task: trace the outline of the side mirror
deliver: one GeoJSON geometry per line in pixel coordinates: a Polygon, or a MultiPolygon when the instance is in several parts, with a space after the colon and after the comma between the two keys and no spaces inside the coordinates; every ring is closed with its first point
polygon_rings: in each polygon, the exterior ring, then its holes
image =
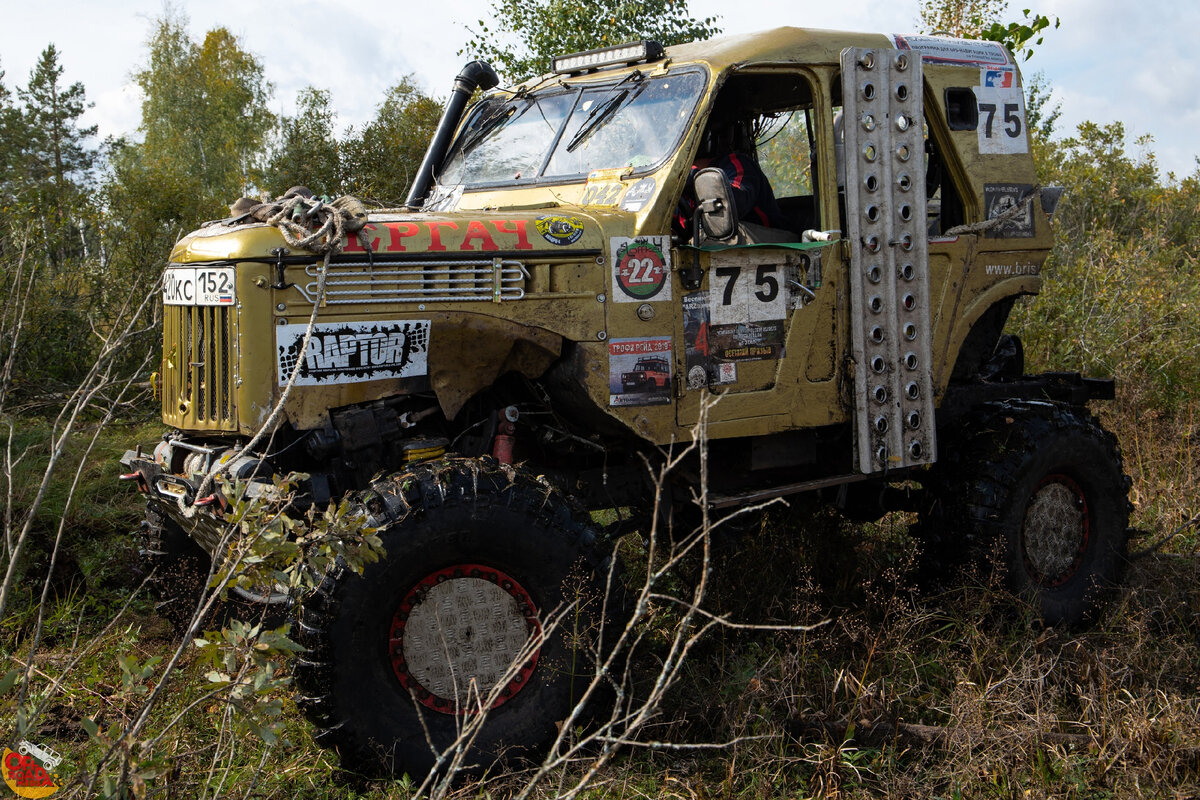
{"type": "Polygon", "coordinates": [[[1042,189],[1041,201],[1042,207],[1048,219],[1052,219],[1061,198],[1065,191],[1065,187],[1059,186],[1047,186],[1042,189]]]}
{"type": "Polygon", "coordinates": [[[737,227],[737,221],[731,195],[731,190],[728,179],[724,172],[718,168],[710,167],[697,171],[694,180],[695,191],[698,203],[697,212],[702,229],[708,239],[725,240],[733,236],[737,227]]]}

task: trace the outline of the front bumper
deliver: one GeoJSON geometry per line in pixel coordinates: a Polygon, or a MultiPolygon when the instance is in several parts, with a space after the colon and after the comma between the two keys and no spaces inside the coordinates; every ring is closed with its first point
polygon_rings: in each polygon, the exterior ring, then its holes
{"type": "MultiPolygon", "coordinates": [[[[181,442],[160,443],[152,456],[139,449],[126,451],[121,460],[124,471],[120,477],[124,481],[132,482],[154,507],[179,526],[207,552],[214,556],[228,536],[233,522],[230,517],[231,507],[219,484],[211,482],[203,497],[199,493],[204,477],[213,466],[226,460],[231,449],[220,450],[194,446],[185,446],[191,455],[184,459],[185,464],[202,469],[186,469],[181,473],[168,470],[166,465],[173,462],[172,447],[181,447],[181,442]]],[[[265,462],[244,457],[228,467],[228,472],[242,483],[244,496],[258,496],[276,499],[279,494],[274,482],[263,478],[273,476],[265,462]]]]}

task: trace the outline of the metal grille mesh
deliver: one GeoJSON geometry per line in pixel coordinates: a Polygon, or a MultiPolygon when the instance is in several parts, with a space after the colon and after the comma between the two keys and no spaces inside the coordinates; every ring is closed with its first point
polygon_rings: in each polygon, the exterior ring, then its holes
{"type": "Polygon", "coordinates": [[[236,425],[236,409],[233,394],[236,383],[234,372],[235,357],[232,351],[234,318],[235,310],[228,306],[164,306],[164,352],[162,372],[162,408],[164,421],[182,428],[195,427],[225,429],[236,425]]]}

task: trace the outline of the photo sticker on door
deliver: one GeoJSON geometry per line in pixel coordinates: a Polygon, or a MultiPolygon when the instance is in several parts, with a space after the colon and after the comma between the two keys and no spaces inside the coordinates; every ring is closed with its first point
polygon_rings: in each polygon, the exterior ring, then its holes
{"type": "Polygon", "coordinates": [[[670,404],[672,391],[672,340],[670,336],[635,339],[613,339],[609,343],[610,379],[610,406],[637,406],[670,404]]]}
{"type": "Polygon", "coordinates": [[[708,291],[701,291],[685,295],[682,300],[685,347],[686,373],[686,387],[691,390],[737,382],[736,364],[732,362],[721,362],[714,358],[710,344],[711,326],[708,291]]]}

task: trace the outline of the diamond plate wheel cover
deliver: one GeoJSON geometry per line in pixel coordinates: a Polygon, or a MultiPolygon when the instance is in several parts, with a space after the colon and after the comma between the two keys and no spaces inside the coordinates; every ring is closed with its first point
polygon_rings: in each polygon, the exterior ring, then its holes
{"type": "Polygon", "coordinates": [[[1046,477],[1038,484],[1027,505],[1022,532],[1022,554],[1024,562],[1034,580],[1046,587],[1061,585],[1077,572],[1088,546],[1090,533],[1090,518],[1086,497],[1077,483],[1066,475],[1054,474],[1046,477]]]}
{"type": "Polygon", "coordinates": [[[389,655],[392,667],[401,684],[423,705],[441,713],[459,715],[474,711],[508,672],[510,679],[490,708],[496,708],[514,697],[528,682],[538,660],[539,649],[534,649],[518,667],[513,666],[531,638],[542,636],[536,608],[528,592],[509,575],[490,567],[474,564],[458,564],[435,571],[418,582],[408,591],[393,617],[390,628],[389,655]]]}

